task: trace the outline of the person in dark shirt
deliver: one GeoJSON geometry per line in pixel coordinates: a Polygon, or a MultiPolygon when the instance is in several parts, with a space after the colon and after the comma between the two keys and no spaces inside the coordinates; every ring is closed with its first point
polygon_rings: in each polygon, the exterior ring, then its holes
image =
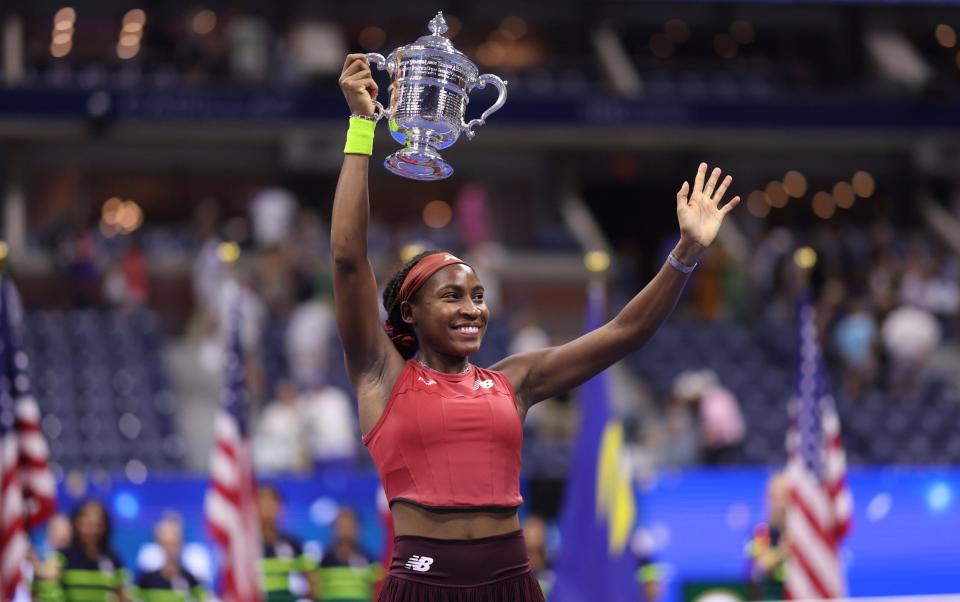
{"type": "Polygon", "coordinates": [[[38,575],[34,587],[34,597],[40,602],[125,602],[129,600],[129,574],[109,543],[111,535],[111,522],[105,506],[99,500],[87,500],[76,508],[71,518],[74,536],[70,546],[57,552],[51,570],[38,575]]]}
{"type": "Polygon", "coordinates": [[[348,507],[342,507],[334,521],[334,541],[322,558],[319,571],[321,598],[324,602],[366,602],[372,599],[374,583],[380,578],[381,568],[359,545],[359,522],[355,511],[348,507]]]}
{"type": "Polygon", "coordinates": [[[137,582],[138,590],[138,598],[144,602],[203,602],[207,597],[205,589],[193,575],[180,565],[183,541],[182,525],[174,519],[165,519],[156,525],[154,535],[156,543],[164,550],[164,564],[160,569],[142,574],[137,582]]]}
{"type": "Polygon", "coordinates": [[[316,600],[316,562],[304,554],[301,542],[295,537],[281,531],[279,525],[283,502],[281,494],[276,488],[269,486],[260,486],[257,493],[257,504],[263,543],[263,552],[260,562],[262,583],[264,588],[266,602],[293,602],[299,598],[291,589],[290,580],[291,574],[301,574],[307,583],[306,597],[316,600]]]}

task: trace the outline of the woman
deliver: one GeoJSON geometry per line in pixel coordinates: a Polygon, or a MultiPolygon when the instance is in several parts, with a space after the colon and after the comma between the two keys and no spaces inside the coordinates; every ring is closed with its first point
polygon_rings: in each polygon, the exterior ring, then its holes
{"type": "Polygon", "coordinates": [[[57,552],[54,564],[38,572],[35,584],[35,599],[42,601],[75,602],[123,602],[129,599],[127,589],[130,582],[128,573],[109,544],[111,532],[110,518],[103,504],[96,500],[87,500],[78,506],[72,515],[73,539],[71,545],[57,552]]]}
{"type": "Polygon", "coordinates": [[[707,177],[707,166],[701,163],[692,190],[686,181],[676,195],[681,237],[668,262],[651,282],[610,323],[567,344],[511,356],[486,370],[470,364],[468,358],[478,350],[490,317],[483,300],[483,286],[474,270],[448,252],[423,253],[406,264],[387,285],[382,298],[389,317],[385,329],[379,323],[377,288],[366,245],[369,208],[367,174],[374,129],[372,100],[379,92],[363,54],[348,55],[339,82],[352,114],[333,210],[331,242],[335,273],[336,320],[345,351],[347,371],[358,397],[361,428],[390,501],[397,537],[389,574],[379,599],[383,601],[540,601],[544,598],[530,569],[517,515],[522,421],[533,404],[576,387],[645,343],[671,312],[694,265],[715,236],[724,216],[738,204],[739,196],[721,208],[719,204],[732,180],[716,169],[707,177]]]}

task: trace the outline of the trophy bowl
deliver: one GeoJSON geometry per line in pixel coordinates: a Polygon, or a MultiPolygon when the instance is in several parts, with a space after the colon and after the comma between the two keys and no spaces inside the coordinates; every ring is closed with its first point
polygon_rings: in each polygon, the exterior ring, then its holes
{"type": "Polygon", "coordinates": [[[445,34],[448,26],[439,11],[429,24],[430,35],[423,36],[411,44],[397,48],[386,57],[377,53],[366,53],[367,60],[391,76],[389,109],[375,100],[378,116],[387,118],[391,136],[405,147],[386,158],[384,165],[389,171],[410,179],[429,181],[448,178],[454,170],[437,152],[454,144],[462,133],[470,140],[476,135],[475,128],[484,125],[489,116],[503,106],[506,99],[506,82],[493,74],[480,74],[476,65],[454,47],[445,34]],[[492,84],[500,91],[496,102],[482,113],[480,118],[465,122],[465,114],[471,90],[484,88],[488,84],[492,84]]]}

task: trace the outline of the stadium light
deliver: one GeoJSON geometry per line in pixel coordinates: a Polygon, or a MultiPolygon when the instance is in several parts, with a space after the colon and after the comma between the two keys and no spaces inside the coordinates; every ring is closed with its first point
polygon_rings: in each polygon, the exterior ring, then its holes
{"type": "Polygon", "coordinates": [[[814,195],[812,202],[812,207],[815,214],[818,217],[822,219],[830,219],[835,213],[837,206],[832,196],[828,193],[824,191],[820,191],[814,195]]]}
{"type": "Polygon", "coordinates": [[[805,246],[798,249],[794,252],[793,259],[795,265],[802,269],[811,269],[817,264],[817,254],[813,248],[809,246],[805,246]]]}
{"type": "Polygon", "coordinates": [[[439,200],[435,200],[430,202],[423,208],[422,215],[423,222],[430,228],[439,229],[446,227],[451,222],[453,213],[450,205],[445,201],[439,200]]]}
{"type": "Polygon", "coordinates": [[[239,245],[234,242],[223,242],[217,248],[217,255],[221,262],[226,263],[235,263],[239,258],[241,253],[239,245]]]}
{"type": "Polygon", "coordinates": [[[587,253],[584,257],[584,264],[589,271],[595,273],[601,273],[606,271],[609,267],[611,262],[609,254],[607,252],[600,250],[595,250],[587,253]]]}

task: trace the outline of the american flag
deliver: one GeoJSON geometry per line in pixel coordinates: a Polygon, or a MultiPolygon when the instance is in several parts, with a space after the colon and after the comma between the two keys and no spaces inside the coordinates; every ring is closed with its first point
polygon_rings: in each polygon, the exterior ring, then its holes
{"type": "Polygon", "coordinates": [[[829,390],[823,357],[817,340],[814,308],[805,296],[800,303],[798,320],[799,332],[799,358],[795,395],[791,405],[791,418],[787,438],[787,472],[790,490],[786,518],[786,538],[789,549],[787,556],[785,592],[789,599],[839,598],[846,595],[845,575],[838,545],[851,526],[852,500],[846,477],[846,462],[840,434],[840,425],[834,400],[829,390]]]}
{"type": "Polygon", "coordinates": [[[36,399],[32,394],[29,373],[29,361],[22,342],[22,307],[19,296],[13,283],[5,278],[0,284],[0,303],[4,304],[0,312],[0,337],[8,351],[2,365],[14,404],[15,428],[18,443],[20,480],[26,515],[26,530],[31,530],[47,520],[56,510],[56,482],[49,465],[49,447],[41,429],[41,412],[36,399]]]}
{"type": "Polygon", "coordinates": [[[49,451],[40,429],[40,412],[36,401],[30,394],[27,358],[20,345],[19,326],[22,313],[13,284],[5,278],[0,281],[0,593],[3,601],[12,599],[21,577],[21,568],[29,548],[27,530],[45,520],[55,509],[55,483],[48,465],[49,451]]]}
{"type": "Polygon", "coordinates": [[[258,602],[261,598],[258,576],[261,547],[258,518],[255,502],[255,487],[247,420],[249,404],[240,331],[241,321],[238,293],[228,318],[225,379],[220,408],[214,422],[214,444],[211,463],[212,483],[205,500],[206,521],[213,537],[223,550],[220,580],[224,602],[258,602]]]}

